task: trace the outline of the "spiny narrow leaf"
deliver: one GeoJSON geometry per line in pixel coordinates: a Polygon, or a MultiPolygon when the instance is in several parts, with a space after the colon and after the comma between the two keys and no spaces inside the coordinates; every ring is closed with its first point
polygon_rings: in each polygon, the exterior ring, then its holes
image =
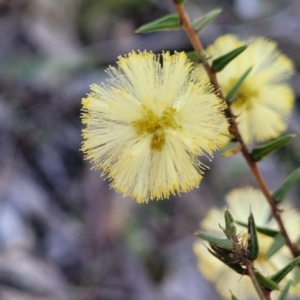
{"type": "Polygon", "coordinates": [[[300,168],[298,168],[289,175],[282,184],[273,194],[273,199],[277,202],[281,202],[284,198],[287,192],[293,187],[296,182],[296,181],[300,179],[300,168]]]}
{"type": "Polygon", "coordinates": [[[223,257],[227,262],[233,263],[237,264],[240,259],[236,253],[232,250],[228,250],[220,247],[215,244],[210,243],[211,250],[215,252],[217,254],[223,257]]]}
{"type": "Polygon", "coordinates": [[[223,157],[230,157],[240,152],[241,148],[242,148],[240,143],[239,142],[235,142],[231,141],[226,146],[221,149],[220,155],[223,157]]]}
{"type": "Polygon", "coordinates": [[[250,260],[254,260],[258,257],[259,251],[259,245],[258,240],[256,227],[255,225],[255,221],[252,213],[250,213],[248,220],[248,241],[247,252],[247,256],[250,260]]]}
{"type": "Polygon", "coordinates": [[[236,82],[231,88],[228,92],[225,98],[228,103],[232,103],[235,100],[239,90],[242,84],[250,72],[251,72],[252,68],[253,67],[251,67],[247,69],[243,74],[236,82]]]}
{"type": "Polygon", "coordinates": [[[300,284],[300,269],[298,266],[297,268],[293,270],[293,284],[300,284]]]}
{"type": "Polygon", "coordinates": [[[278,138],[274,140],[263,145],[257,147],[252,150],[251,155],[253,159],[257,162],[262,160],[265,157],[281,147],[291,140],[291,139],[296,136],[294,134],[290,134],[278,138]]]}
{"type": "Polygon", "coordinates": [[[157,31],[170,30],[176,30],[181,28],[181,24],[180,17],[176,14],[170,14],[165,16],[154,21],[148,23],[140,27],[136,30],[136,33],[145,33],[157,31]]]}
{"type": "Polygon", "coordinates": [[[298,256],[298,257],[294,259],[288,264],[276,273],[269,277],[272,280],[278,283],[296,266],[300,263],[300,256],[298,256]]]}
{"type": "Polygon", "coordinates": [[[234,223],[234,220],[231,214],[228,209],[227,209],[224,214],[226,230],[225,230],[226,232],[225,233],[228,239],[230,239],[233,237],[231,236],[236,236],[236,227],[234,223]]]}
{"type": "Polygon", "coordinates": [[[208,24],[209,24],[221,13],[222,9],[216,9],[212,10],[203,16],[193,21],[192,25],[195,31],[200,34],[205,28],[208,24]]]}
{"type": "Polygon", "coordinates": [[[216,245],[221,248],[228,250],[233,250],[234,248],[234,246],[231,240],[225,239],[216,238],[206,234],[199,232],[197,232],[196,235],[201,238],[207,241],[212,244],[216,245]]]}
{"type": "MultiPolygon", "coordinates": [[[[274,237],[280,233],[278,232],[280,231],[269,228],[260,226],[256,226],[256,228],[258,232],[268,236],[270,237],[274,237]]],[[[247,223],[239,221],[234,221],[238,224],[244,227],[247,227],[247,223]]]]}
{"type": "Polygon", "coordinates": [[[244,45],[233,50],[226,54],[219,57],[212,62],[212,68],[215,72],[219,72],[225,68],[231,61],[244,51],[247,47],[248,46],[244,45]]]}
{"type": "Polygon", "coordinates": [[[285,240],[281,233],[278,233],[274,238],[265,255],[268,259],[270,258],[285,245],[285,240]]]}
{"type": "Polygon", "coordinates": [[[254,272],[255,276],[260,285],[261,286],[271,291],[280,289],[279,288],[278,283],[269,278],[268,278],[264,276],[259,272],[254,272]]]}
{"type": "Polygon", "coordinates": [[[238,300],[238,299],[230,290],[231,294],[231,300],[238,300]]]}
{"type": "Polygon", "coordinates": [[[209,252],[223,263],[227,265],[228,267],[232,269],[239,274],[244,275],[245,273],[245,269],[241,267],[240,260],[236,257],[235,257],[233,252],[225,250],[211,244],[212,251],[211,249],[208,249],[209,252]]]}
{"type": "Polygon", "coordinates": [[[292,283],[291,280],[287,282],[280,294],[277,300],[286,300],[287,298],[288,292],[290,287],[292,283]]]}

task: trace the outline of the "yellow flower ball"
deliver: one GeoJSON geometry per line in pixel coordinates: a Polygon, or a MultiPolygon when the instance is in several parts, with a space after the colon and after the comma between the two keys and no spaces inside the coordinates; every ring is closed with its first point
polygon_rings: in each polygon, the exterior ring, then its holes
{"type": "Polygon", "coordinates": [[[82,149],[86,158],[91,161],[95,168],[103,170],[103,174],[110,179],[112,187],[126,196],[131,196],[139,202],[147,202],[148,200],[168,198],[172,194],[186,192],[199,185],[206,166],[198,160],[198,155],[206,155],[210,156],[228,140],[228,123],[223,113],[224,105],[213,92],[212,87],[200,78],[199,71],[195,69],[184,53],[176,53],[172,55],[167,52],[159,56],[147,51],[137,53],[133,51],[126,56],[119,57],[118,68],[110,67],[107,72],[110,77],[107,85],[92,84],[90,93],[82,101],[82,120],[84,124],[82,149]]]}
{"type": "Polygon", "coordinates": [[[246,40],[241,40],[231,34],[219,37],[206,51],[207,54],[212,60],[233,50],[243,45],[248,45],[247,49],[225,67],[221,72],[217,73],[217,78],[221,88],[225,95],[242,75],[252,66],[252,69],[241,86],[237,96],[230,108],[237,121],[239,130],[245,143],[259,142],[278,137],[287,127],[286,122],[292,110],[294,99],[294,95],[291,89],[286,83],[293,73],[293,65],[291,60],[284,55],[280,53],[275,42],[259,37],[246,40]]]}

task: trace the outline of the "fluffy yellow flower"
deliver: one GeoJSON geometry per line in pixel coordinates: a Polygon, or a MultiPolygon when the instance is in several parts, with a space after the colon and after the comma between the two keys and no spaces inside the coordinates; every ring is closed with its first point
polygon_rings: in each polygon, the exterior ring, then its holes
{"type": "MultiPolygon", "coordinates": [[[[226,197],[226,207],[221,209],[212,208],[208,213],[205,219],[201,222],[200,227],[210,233],[216,236],[220,234],[219,224],[223,225],[224,221],[224,212],[227,206],[235,220],[246,222],[249,216],[250,206],[257,226],[270,227],[276,229],[277,225],[269,221],[271,213],[268,205],[261,191],[250,187],[246,188],[233,190],[226,197]]],[[[203,240],[198,239],[194,245],[194,252],[199,261],[198,266],[201,272],[207,279],[215,284],[217,291],[221,294],[224,299],[232,299],[229,290],[239,299],[257,299],[257,293],[252,283],[251,279],[247,276],[242,276],[225,265],[209,253],[203,243],[203,240]]],[[[259,255],[254,264],[256,269],[266,276],[272,275],[289,262],[291,258],[286,248],[280,250],[267,261],[265,254],[267,250],[272,242],[272,238],[266,236],[258,233],[259,245],[259,255]]],[[[283,220],[287,221],[291,216],[295,217],[293,224],[300,220],[299,216],[294,209],[291,211],[286,209],[283,215],[283,220]],[[298,219],[294,216],[298,215],[298,219]]],[[[245,235],[244,241],[247,242],[247,229],[242,227],[237,226],[238,232],[245,235]]],[[[299,295],[299,289],[295,286],[289,292],[299,295]]],[[[294,234],[299,231],[294,225],[294,234]]],[[[221,233],[220,237],[224,238],[224,235],[221,233]]]]}
{"type": "Polygon", "coordinates": [[[111,186],[124,195],[133,197],[139,202],[146,202],[151,199],[158,199],[167,198],[172,194],[189,191],[200,183],[205,165],[198,161],[197,155],[211,155],[215,150],[224,145],[228,138],[227,134],[228,126],[223,113],[224,106],[212,91],[209,85],[201,81],[198,71],[193,69],[192,64],[183,52],[172,55],[164,52],[160,57],[146,51],[137,53],[133,51],[124,57],[119,57],[118,68],[110,67],[107,72],[110,77],[108,85],[102,84],[101,86],[94,84],[90,87],[92,91],[82,102],[82,122],[87,125],[83,131],[83,138],[82,151],[95,167],[103,170],[103,174],[111,180],[111,186]]]}
{"type": "Polygon", "coordinates": [[[280,53],[275,42],[262,38],[255,38],[243,41],[232,35],[226,35],[217,39],[207,50],[207,55],[213,59],[225,54],[234,49],[243,45],[247,44],[248,48],[224,68],[217,76],[220,85],[225,95],[248,68],[253,67],[253,68],[241,86],[238,96],[231,106],[231,111],[237,118],[238,127],[245,142],[249,143],[258,141],[259,142],[278,137],[286,128],[286,120],[290,113],[293,105],[294,95],[290,87],[284,83],[293,74],[293,65],[290,59],[280,53]]]}

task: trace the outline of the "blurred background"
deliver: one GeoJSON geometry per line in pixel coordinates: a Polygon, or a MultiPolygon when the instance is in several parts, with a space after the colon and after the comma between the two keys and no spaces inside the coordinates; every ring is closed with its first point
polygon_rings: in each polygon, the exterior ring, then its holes
{"type": "MultiPolygon", "coordinates": [[[[102,172],[93,170],[80,151],[82,125],[80,119],[81,98],[89,91],[89,84],[102,82],[106,77],[104,71],[109,64],[114,64],[118,56],[137,49],[159,52],[163,50],[192,50],[188,40],[182,31],[163,32],[140,35],[134,33],[135,29],[144,24],[174,11],[171,0],[0,0],[0,300],[180,300],[219,299],[212,285],[198,273],[192,249],[195,231],[211,206],[223,206],[224,195],[233,188],[256,184],[240,154],[224,160],[217,152],[213,162],[206,162],[210,167],[199,188],[166,201],[155,201],[142,205],[109,189],[108,182],[99,177],[102,172]]],[[[292,58],[298,71],[300,66],[300,0],[187,0],[186,8],[193,19],[217,7],[223,7],[223,12],[202,35],[203,44],[208,45],[220,35],[230,32],[243,36],[263,35],[277,41],[282,51],[292,58]]],[[[297,134],[295,140],[259,165],[270,189],[275,189],[300,163],[299,99],[297,99],[288,132],[297,134]]],[[[298,98],[300,94],[299,73],[291,80],[298,98]]],[[[300,199],[299,183],[288,196],[293,199],[300,199]]]]}

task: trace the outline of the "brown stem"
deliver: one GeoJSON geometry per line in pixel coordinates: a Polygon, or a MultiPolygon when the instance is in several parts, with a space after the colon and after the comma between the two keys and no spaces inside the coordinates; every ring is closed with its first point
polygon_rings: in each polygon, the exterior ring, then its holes
{"type": "Polygon", "coordinates": [[[272,214],[278,225],[282,235],[285,238],[286,244],[289,248],[293,256],[296,257],[298,256],[297,250],[291,241],[284,225],[281,217],[280,212],[277,208],[276,202],[274,200],[268,189],[262,176],[258,168],[256,163],[252,158],[247,148],[242,146],[242,147],[241,151],[259,186],[261,190],[268,202],[271,208],[272,212],[272,214]]]}
{"type": "MultiPolygon", "coordinates": [[[[279,227],[280,231],[284,238],[287,246],[294,257],[298,256],[297,250],[291,241],[284,225],[279,211],[274,200],[267,187],[261,175],[256,163],[252,158],[240,134],[235,120],[235,116],[231,113],[230,109],[227,105],[227,109],[225,109],[225,114],[229,121],[230,125],[229,130],[241,144],[241,151],[260,188],[262,192],[266,198],[271,208],[273,216],[277,223],[279,227]]],[[[211,67],[205,58],[202,45],[199,39],[197,34],[193,28],[190,20],[182,4],[179,3],[175,0],[173,0],[174,5],[177,12],[181,20],[181,24],[192,44],[207,73],[211,83],[214,87],[216,94],[226,103],[227,103],[218,83],[215,71],[211,67]]]]}
{"type": "Polygon", "coordinates": [[[269,291],[265,289],[264,288],[263,292],[266,300],[271,300],[271,295],[270,291],[269,291]]]}
{"type": "Polygon", "coordinates": [[[181,24],[193,46],[207,73],[211,82],[214,86],[218,95],[223,99],[224,97],[217,81],[216,74],[211,68],[203,54],[203,47],[197,35],[197,34],[193,28],[190,20],[182,4],[180,4],[175,0],[173,0],[174,5],[177,12],[181,20],[181,24]]]}

